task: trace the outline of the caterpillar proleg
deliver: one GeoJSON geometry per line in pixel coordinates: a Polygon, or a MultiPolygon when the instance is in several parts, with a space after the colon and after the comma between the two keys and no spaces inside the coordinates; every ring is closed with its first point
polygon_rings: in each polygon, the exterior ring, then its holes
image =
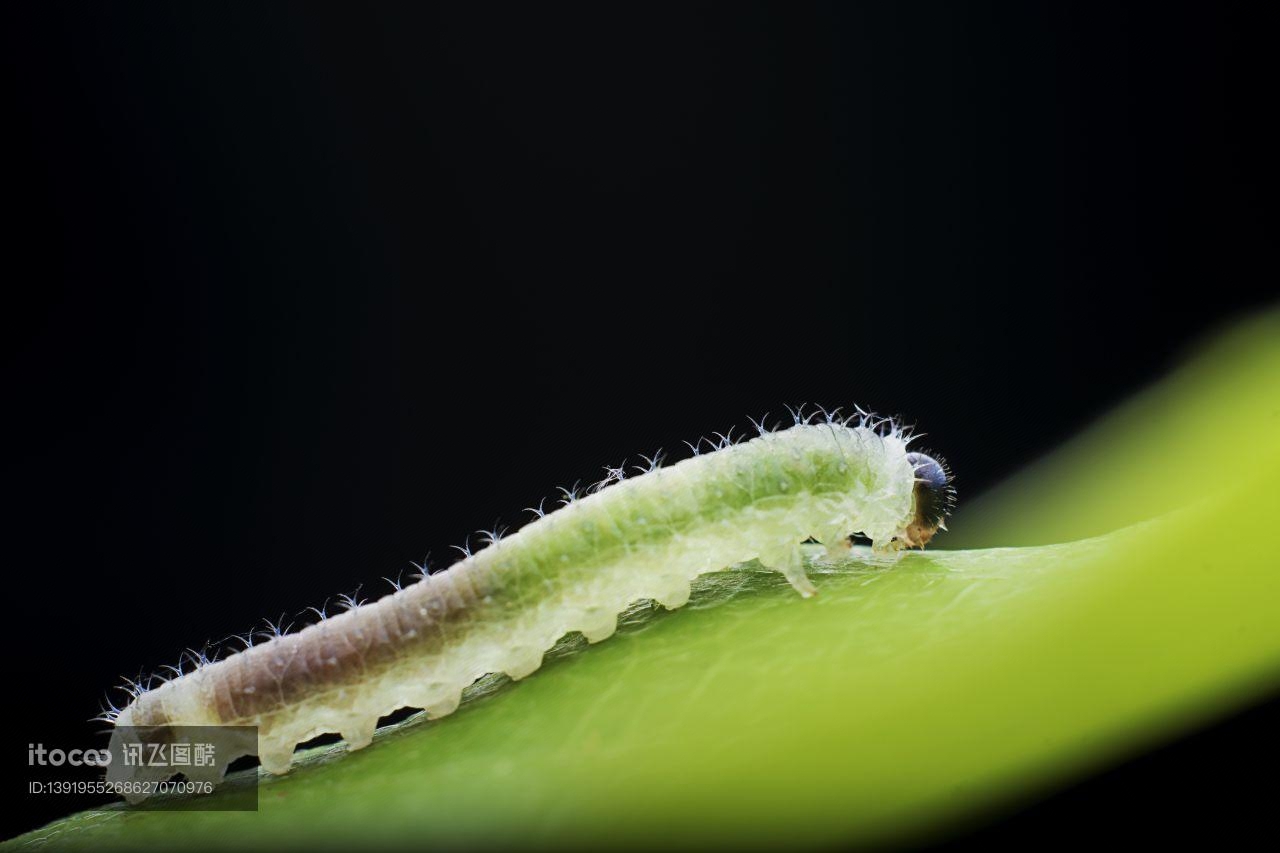
{"type": "MultiPolygon", "coordinates": [[[[670,610],[687,603],[693,578],[753,560],[781,573],[802,597],[816,592],[802,565],[800,544],[813,538],[833,551],[847,547],[850,534],[864,534],[881,551],[924,546],[943,525],[953,499],[949,474],[941,463],[924,454],[907,452],[911,436],[894,422],[860,412],[855,419],[795,417],[795,426],[773,432],[757,422],[758,437],[735,444],[725,436],[707,452],[693,444],[694,455],[666,468],[654,456],[636,477],[614,467],[599,487],[582,496],[570,489],[556,511],[533,510],[537,518],[510,536],[488,535],[488,545],[445,569],[365,605],[348,598],[349,609],[291,634],[279,632],[220,661],[206,662],[151,689],[135,691],[131,703],[107,716],[120,726],[257,726],[260,762],[269,773],[288,771],[296,744],[335,731],[355,750],[370,743],[379,718],[402,707],[423,708],[433,719],[455,711],[465,687],[486,674],[503,673],[518,681],[539,669],[544,653],[567,633],[579,631],[593,644],[615,632],[618,614],[638,600],[652,599],[670,610]]],[[[107,779],[128,780],[133,768],[111,766],[107,779]]]]}

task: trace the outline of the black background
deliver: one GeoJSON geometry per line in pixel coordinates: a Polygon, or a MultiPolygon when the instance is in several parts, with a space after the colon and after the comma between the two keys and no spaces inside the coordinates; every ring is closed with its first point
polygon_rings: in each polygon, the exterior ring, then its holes
{"type": "MultiPolygon", "coordinates": [[[[19,724],[82,745],[104,687],[204,643],[397,572],[430,551],[439,566],[472,529],[519,522],[519,508],[609,465],[803,401],[864,405],[915,420],[957,469],[962,498],[984,490],[1169,368],[1198,336],[1272,298],[1275,274],[1263,252],[1256,135],[1269,108],[1257,24],[1228,6],[980,4],[454,6],[271,4],[222,8],[159,4],[32,5],[6,13],[7,128],[8,282],[4,297],[6,679],[19,724]]],[[[1092,833],[1116,821],[1146,837],[1241,813],[1258,790],[1239,781],[1276,725],[1268,707],[1096,780],[977,836],[1013,839],[1092,833]]],[[[27,799],[10,830],[35,826],[78,804],[27,799]]]]}

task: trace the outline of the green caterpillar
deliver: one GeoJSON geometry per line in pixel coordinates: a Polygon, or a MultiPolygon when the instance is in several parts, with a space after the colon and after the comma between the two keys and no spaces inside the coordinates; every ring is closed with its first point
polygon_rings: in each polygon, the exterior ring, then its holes
{"type": "MultiPolygon", "coordinates": [[[[638,477],[617,469],[585,497],[566,490],[563,506],[539,517],[508,537],[490,533],[486,547],[369,605],[348,600],[349,610],[290,634],[279,634],[217,662],[201,658],[198,667],[152,689],[136,689],[131,703],[106,715],[119,726],[257,726],[260,763],[271,773],[287,772],[296,745],[325,732],[339,732],[352,750],[369,744],[379,718],[401,707],[423,708],[433,718],[455,711],[465,688],[485,674],[502,673],[519,680],[539,668],[544,653],[568,632],[579,631],[592,643],[607,639],[616,629],[618,614],[637,600],[651,599],[672,610],[687,603],[693,578],[753,559],[781,573],[804,598],[816,592],[801,563],[801,543],[812,538],[834,550],[847,547],[850,534],[862,533],[880,550],[924,546],[943,524],[954,498],[950,475],[938,460],[906,449],[912,436],[890,419],[876,419],[860,410],[855,419],[795,417],[795,426],[774,432],[757,423],[759,437],[736,444],[724,437],[712,448],[664,468],[656,455],[638,477]]],[[[107,780],[137,780],[137,769],[112,765],[107,780]]]]}

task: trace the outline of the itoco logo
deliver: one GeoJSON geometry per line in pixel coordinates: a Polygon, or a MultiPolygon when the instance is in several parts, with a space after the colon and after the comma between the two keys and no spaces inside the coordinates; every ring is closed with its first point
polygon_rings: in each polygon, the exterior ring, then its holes
{"type": "Polygon", "coordinates": [[[73,766],[106,767],[111,763],[112,757],[111,753],[105,749],[100,750],[90,749],[85,750],[77,749],[66,751],[59,749],[48,750],[43,744],[29,744],[29,766],[73,766]]]}

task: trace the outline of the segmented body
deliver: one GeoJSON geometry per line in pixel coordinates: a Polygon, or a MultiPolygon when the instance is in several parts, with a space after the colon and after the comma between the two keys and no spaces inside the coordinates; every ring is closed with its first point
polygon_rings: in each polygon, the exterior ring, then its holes
{"type": "Polygon", "coordinates": [[[611,484],[540,518],[448,568],[385,597],[207,665],[142,694],[118,714],[119,725],[257,725],[262,766],[275,774],[288,770],[295,745],[324,732],[339,732],[353,749],[369,744],[379,717],[401,707],[423,708],[434,718],[454,711],[464,688],[486,673],[503,673],[519,680],[537,669],[545,652],[567,633],[577,630],[595,643],[615,632],[617,615],[636,600],[651,599],[671,609],[687,602],[692,578],[753,559],[781,572],[803,596],[814,591],[801,565],[799,544],[811,538],[838,548],[856,531],[883,545],[901,536],[912,519],[915,475],[904,434],[836,423],[802,424],[611,484]]]}

